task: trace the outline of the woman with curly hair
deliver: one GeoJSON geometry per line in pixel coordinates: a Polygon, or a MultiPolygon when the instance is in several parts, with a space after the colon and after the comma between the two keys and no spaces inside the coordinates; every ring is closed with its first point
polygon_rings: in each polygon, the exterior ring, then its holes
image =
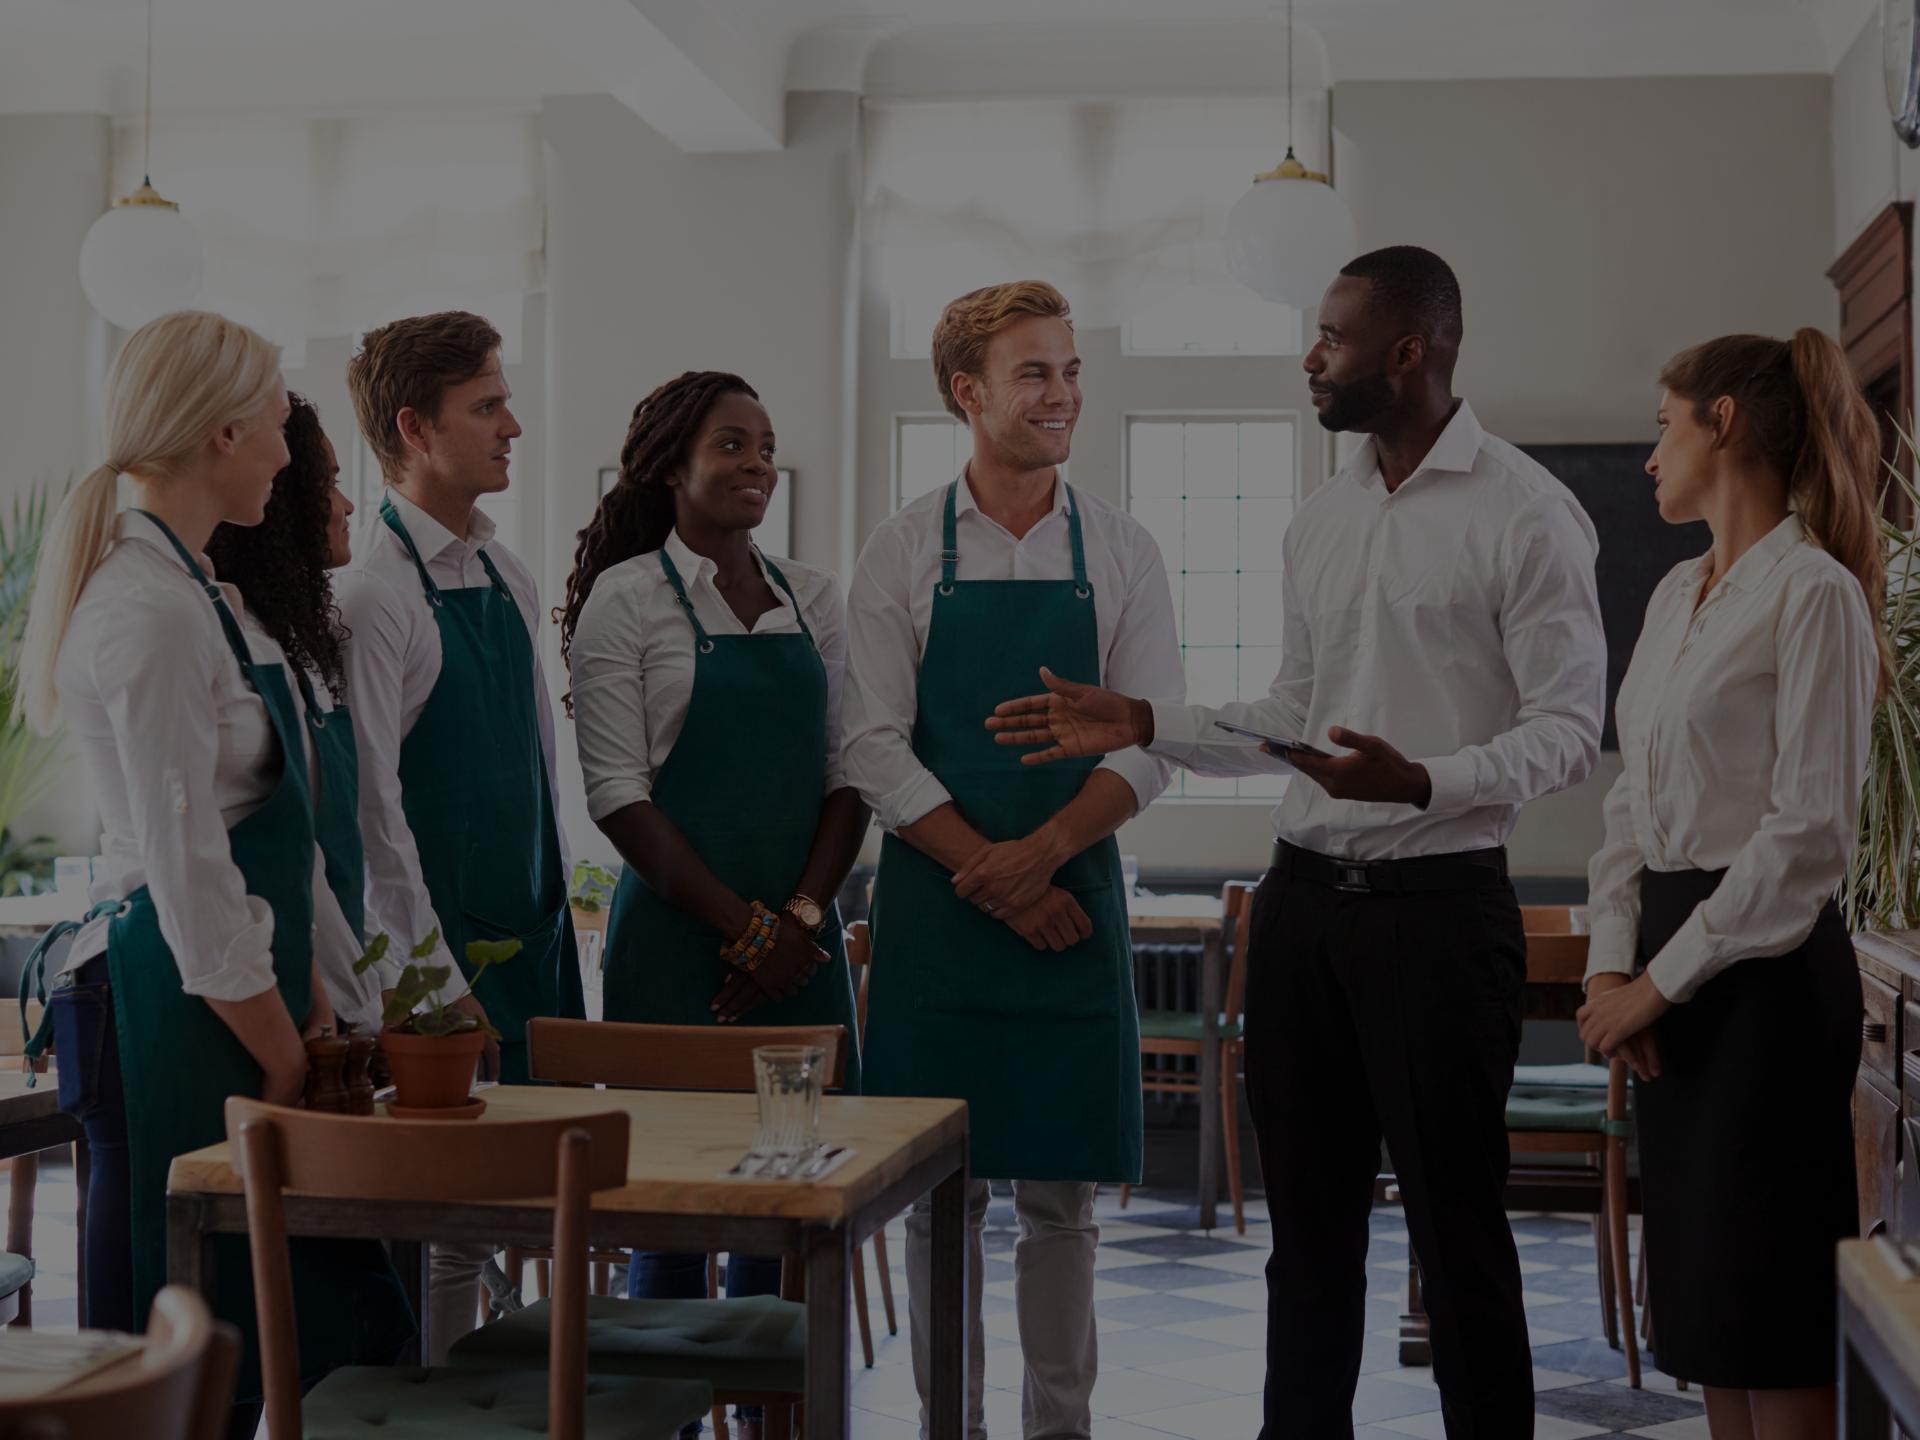
{"type": "MultiPolygon", "coordinates": [[[[342,644],[347,635],[334,599],[330,573],[350,560],[349,518],[355,507],[338,485],[340,465],[313,404],[291,391],[285,433],[290,462],[275,475],[263,522],[255,527],[219,524],[206,547],[221,579],[236,586],[249,613],[284,650],[305,702],[314,745],[339,750],[338,774],[357,774],[357,758],[346,708],[342,644]]],[[[321,786],[314,802],[327,880],[316,916],[320,974],[339,1018],[366,1032],[380,1028],[381,1006],[377,977],[352,973],[364,941],[364,869],[355,786],[321,786]]]]}
{"type": "MultiPolygon", "coordinates": [[[[626,862],[611,910],[604,976],[605,1015],[608,1020],[674,1024],[841,1025],[853,1044],[854,1000],[833,900],[855,858],[869,813],[841,772],[839,702],[847,645],[844,603],[833,575],[783,558],[776,564],[751,543],[777,483],[772,422],[754,390],[735,374],[690,372],[659,387],[636,406],[621,454],[619,478],[581,534],[560,620],[590,814],[626,862]]],[[[706,1294],[703,1255],[640,1254],[630,1271],[629,1294],[649,1298],[693,1298],[706,1294]]],[[[729,1297],[777,1292],[779,1261],[734,1256],[727,1271],[729,1297]]],[[[858,1087],[858,1055],[848,1054],[846,1088],[858,1087]]]]}

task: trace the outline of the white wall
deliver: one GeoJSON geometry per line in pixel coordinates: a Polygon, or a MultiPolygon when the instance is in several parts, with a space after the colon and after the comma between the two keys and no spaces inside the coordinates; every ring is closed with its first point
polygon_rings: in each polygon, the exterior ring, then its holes
{"type": "MultiPolygon", "coordinates": [[[[543,596],[560,600],[576,537],[597,500],[597,470],[616,463],[633,405],[655,386],[689,368],[739,371],[760,391],[776,426],[782,464],[794,467],[795,558],[844,572],[843,497],[852,497],[852,443],[847,424],[846,298],[854,231],[852,166],[858,107],[852,95],[812,93],[788,97],[786,151],[768,155],[683,155],[616,102],[602,98],[553,99],[542,107],[548,164],[548,328],[547,538],[543,596]]],[[[562,721],[562,814],[577,852],[605,857],[613,852],[586,816],[569,725],[562,721]]],[[[547,656],[557,689],[564,684],[553,631],[547,656]]]]}

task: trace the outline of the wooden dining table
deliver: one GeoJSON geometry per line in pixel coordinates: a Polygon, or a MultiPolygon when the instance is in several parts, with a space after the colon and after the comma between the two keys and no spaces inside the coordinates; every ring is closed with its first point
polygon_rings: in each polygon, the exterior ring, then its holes
{"type": "MultiPolygon", "coordinates": [[[[938,1440],[962,1440],[967,1366],[965,1196],[968,1174],[966,1105],[956,1100],[827,1096],[821,1104],[820,1139],[852,1149],[851,1157],[814,1182],[733,1178],[724,1174],[748,1149],[756,1128],[756,1099],[752,1094],[497,1086],[485,1089],[486,1113],[464,1125],[625,1110],[631,1122],[627,1183],[593,1194],[589,1237],[592,1248],[796,1256],[805,1268],[807,1320],[804,1428],[811,1440],[842,1440],[850,1425],[849,1264],[853,1250],[921,1196],[932,1192],[930,1432],[938,1440]]],[[[552,1243],[552,1197],[499,1202],[401,1204],[289,1194],[284,1208],[289,1235],[374,1238],[389,1242],[424,1329],[425,1250],[430,1242],[541,1246],[552,1243]]],[[[243,1189],[224,1143],[176,1158],[168,1181],[168,1279],[208,1292],[215,1260],[214,1237],[246,1232],[243,1189]]]]}

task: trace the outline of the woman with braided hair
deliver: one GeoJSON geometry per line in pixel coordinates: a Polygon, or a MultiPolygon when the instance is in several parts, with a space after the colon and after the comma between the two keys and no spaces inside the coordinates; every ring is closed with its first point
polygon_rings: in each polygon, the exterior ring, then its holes
{"type": "MultiPolygon", "coordinates": [[[[612,906],[605,959],[605,1018],[650,1023],[841,1024],[854,1045],[854,1002],[833,901],[856,856],[869,812],[841,775],[839,708],[847,645],[844,603],[833,576],[789,560],[769,561],[751,542],[776,485],[774,428],[755,391],[737,375],[692,371],[658,388],[636,406],[622,452],[618,480],[581,533],[559,620],[590,814],[626,862],[612,906]]],[[[705,1261],[698,1256],[641,1255],[629,1291],[638,1296],[703,1295],[705,1261]]],[[[775,1292],[779,1263],[733,1259],[728,1294],[775,1292]]],[[[846,1087],[858,1087],[858,1054],[846,1066],[846,1087]]]]}

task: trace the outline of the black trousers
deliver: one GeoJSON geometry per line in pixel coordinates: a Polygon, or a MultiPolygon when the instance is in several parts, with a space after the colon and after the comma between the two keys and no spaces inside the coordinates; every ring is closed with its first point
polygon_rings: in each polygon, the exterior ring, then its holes
{"type": "Polygon", "coordinates": [[[1352,1435],[1351,1411],[1365,1340],[1369,1216],[1383,1138],[1399,1181],[1431,1326],[1432,1361],[1449,1440],[1523,1440],[1533,1434],[1532,1373],[1517,1254],[1502,1202],[1510,1152],[1503,1114],[1519,1044],[1526,944],[1511,884],[1490,875],[1491,888],[1436,894],[1351,894],[1273,871],[1258,889],[1251,916],[1247,998],[1247,1082],[1274,1235],[1268,1266],[1268,1360],[1262,1440],[1321,1440],[1352,1435]]]}

